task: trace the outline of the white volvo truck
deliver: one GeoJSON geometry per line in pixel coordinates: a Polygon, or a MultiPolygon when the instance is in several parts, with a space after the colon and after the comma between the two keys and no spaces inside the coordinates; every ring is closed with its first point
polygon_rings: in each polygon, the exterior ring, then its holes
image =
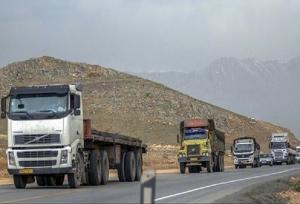
{"type": "Polygon", "coordinates": [[[118,169],[119,181],[134,181],[140,180],[142,171],[142,153],[146,153],[146,146],[139,140],[134,138],[121,135],[98,131],[91,128],[91,120],[83,120],[83,111],[82,92],[80,86],[70,85],[48,85],[44,86],[16,87],[11,88],[9,95],[1,99],[1,118],[8,118],[8,125],[7,129],[8,143],[7,155],[8,165],[8,172],[13,175],[14,183],[16,188],[25,188],[27,183],[32,183],[36,181],[39,186],[45,186],[62,185],[66,174],[70,188],[76,188],[82,184],[89,185],[97,185],[108,183],[109,169],[118,169]]]}
{"type": "Polygon", "coordinates": [[[274,159],[274,163],[276,164],[280,164],[284,163],[289,164],[293,164],[295,163],[296,155],[296,150],[289,142],[288,133],[273,133],[271,136],[269,146],[270,149],[274,159]]]}

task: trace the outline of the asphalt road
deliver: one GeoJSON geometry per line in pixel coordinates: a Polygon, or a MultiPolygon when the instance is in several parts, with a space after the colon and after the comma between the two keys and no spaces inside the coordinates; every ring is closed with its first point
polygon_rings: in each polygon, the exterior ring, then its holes
{"type": "MultiPolygon", "coordinates": [[[[269,166],[254,169],[250,168],[244,169],[230,170],[220,173],[208,173],[204,172],[197,174],[187,174],[183,175],[177,174],[161,174],[157,176],[156,191],[156,203],[211,203],[225,196],[239,191],[253,184],[262,183],[295,174],[300,172],[300,164],[285,166],[287,165],[269,167],[269,166]]],[[[140,194],[140,186],[139,182],[131,183],[120,183],[113,177],[107,186],[83,186],[77,189],[69,189],[67,185],[60,187],[47,188],[43,187],[39,187],[34,184],[30,185],[25,189],[18,190],[12,185],[6,185],[0,186],[0,203],[15,203],[19,202],[24,203],[138,203],[140,194]]]]}

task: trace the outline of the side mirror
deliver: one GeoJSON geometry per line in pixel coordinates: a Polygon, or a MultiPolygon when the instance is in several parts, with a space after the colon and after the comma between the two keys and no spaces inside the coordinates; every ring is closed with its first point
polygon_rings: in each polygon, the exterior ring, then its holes
{"type": "Polygon", "coordinates": [[[80,96],[79,95],[75,95],[74,102],[74,108],[75,110],[80,109],[80,96]]]}
{"type": "Polygon", "coordinates": [[[233,146],[231,146],[231,153],[233,153],[233,146]]]}
{"type": "Polygon", "coordinates": [[[179,138],[179,134],[177,134],[177,143],[179,144],[180,143],[179,138]]]}
{"type": "Polygon", "coordinates": [[[6,106],[6,97],[5,97],[1,99],[1,117],[2,119],[6,118],[6,109],[7,111],[6,106]]]}

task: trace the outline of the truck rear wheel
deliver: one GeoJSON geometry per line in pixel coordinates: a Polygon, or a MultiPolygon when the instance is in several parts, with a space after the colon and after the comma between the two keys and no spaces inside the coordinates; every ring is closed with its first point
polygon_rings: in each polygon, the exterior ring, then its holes
{"type": "Polygon", "coordinates": [[[135,181],[140,181],[142,173],[142,154],[140,150],[138,151],[137,151],[135,155],[136,155],[136,176],[135,181]]]}
{"type": "Polygon", "coordinates": [[[27,183],[27,177],[25,176],[17,175],[13,175],[14,184],[17,189],[24,189],[26,187],[27,183]]]}
{"type": "Polygon", "coordinates": [[[104,185],[108,183],[109,177],[109,161],[107,153],[104,149],[102,152],[101,150],[101,161],[102,173],[101,184],[104,185]]]}
{"type": "Polygon", "coordinates": [[[92,150],[90,157],[90,165],[88,171],[89,182],[90,184],[95,186],[96,185],[100,185],[102,180],[102,175],[101,160],[101,156],[100,151],[96,150],[92,150]]]}
{"type": "Polygon", "coordinates": [[[181,174],[185,174],[186,170],[186,164],[184,163],[180,163],[180,172],[181,174]]]}
{"type": "Polygon", "coordinates": [[[125,158],[126,154],[125,152],[121,154],[121,160],[117,167],[119,181],[122,182],[124,182],[126,180],[125,175],[125,158]]]}
{"type": "Polygon", "coordinates": [[[68,174],[68,182],[70,187],[72,188],[76,188],[80,186],[81,185],[81,181],[84,169],[83,158],[81,153],[79,151],[76,156],[75,165],[75,172],[73,173],[68,174]]]}
{"type": "Polygon", "coordinates": [[[134,154],[134,152],[130,151],[126,153],[125,162],[125,173],[126,181],[127,181],[131,182],[135,180],[136,172],[136,162],[134,154]]]}

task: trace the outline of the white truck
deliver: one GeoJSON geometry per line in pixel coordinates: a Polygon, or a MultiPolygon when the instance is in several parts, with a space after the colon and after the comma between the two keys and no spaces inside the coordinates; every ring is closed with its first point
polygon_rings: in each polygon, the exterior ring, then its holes
{"type": "Polygon", "coordinates": [[[241,137],[234,140],[231,150],[234,156],[234,164],[236,169],[239,168],[244,168],[248,166],[251,166],[252,168],[259,167],[260,165],[260,146],[253,137],[241,137]]]}
{"type": "Polygon", "coordinates": [[[98,185],[108,183],[109,169],[117,169],[119,180],[132,182],[140,180],[142,171],[142,153],[146,153],[146,146],[139,140],[134,138],[112,133],[98,131],[91,128],[91,119],[83,120],[83,113],[82,91],[80,86],[72,85],[47,85],[43,86],[12,87],[8,96],[1,99],[1,118],[8,118],[8,150],[7,148],[8,171],[13,177],[14,183],[16,188],[25,188],[27,183],[33,183],[36,179],[38,186],[44,186],[63,185],[66,174],[70,188],[78,188],[81,184],[90,185],[98,185]]]}
{"type": "Polygon", "coordinates": [[[296,155],[296,150],[289,142],[288,133],[273,133],[270,138],[269,147],[273,156],[274,160],[274,164],[280,164],[284,163],[289,164],[293,164],[295,163],[296,155]]]}

